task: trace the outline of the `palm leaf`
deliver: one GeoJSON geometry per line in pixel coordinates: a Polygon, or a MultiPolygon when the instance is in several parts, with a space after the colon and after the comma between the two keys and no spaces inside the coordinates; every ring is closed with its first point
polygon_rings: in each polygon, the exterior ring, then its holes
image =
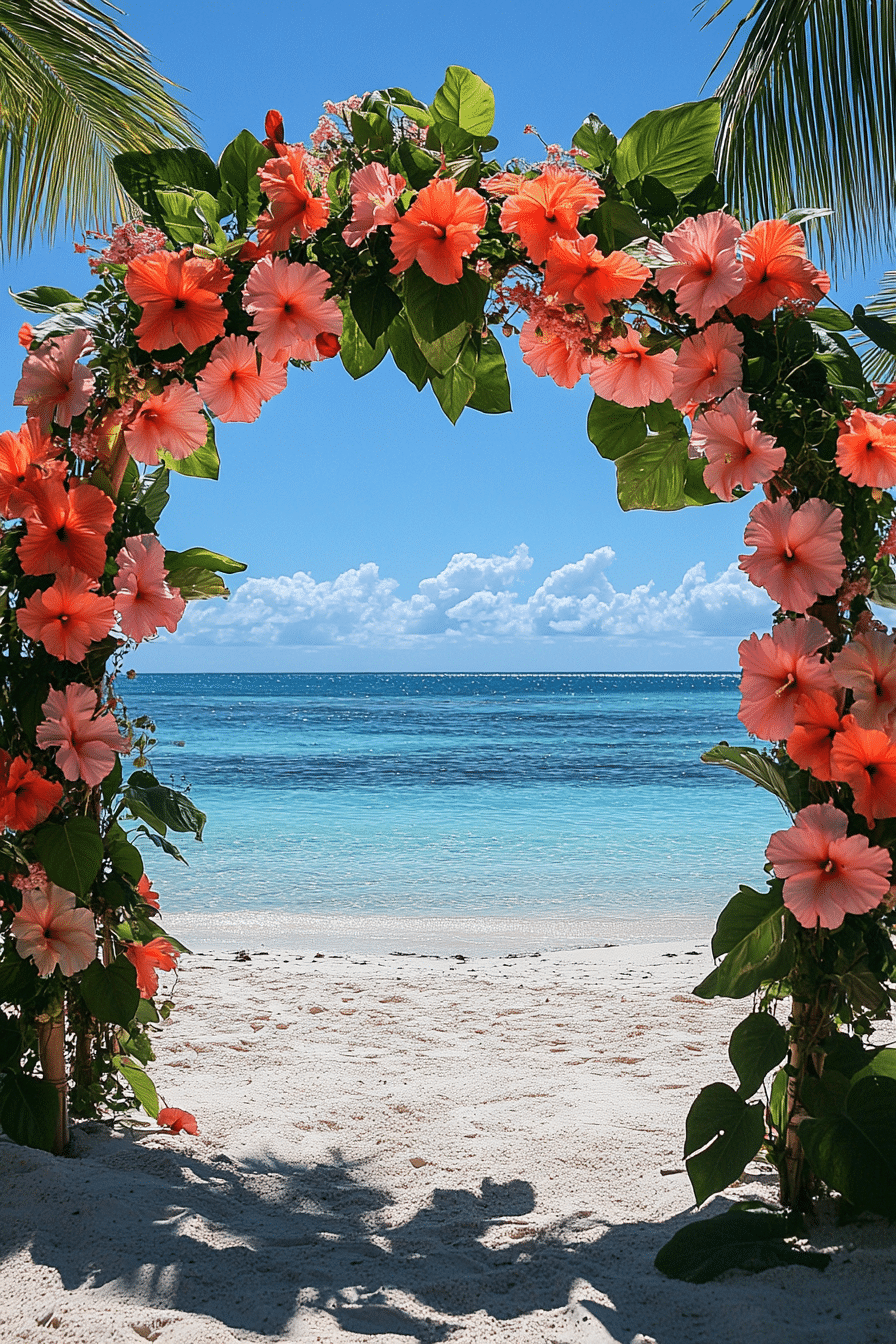
{"type": "Polygon", "coordinates": [[[169,92],[174,86],[155,71],[146,50],[119,28],[105,9],[87,0],[0,0],[0,244],[6,252],[23,251],[39,234],[51,243],[57,231],[100,226],[128,211],[128,200],[113,174],[112,158],[120,152],[197,143],[196,131],[184,106],[169,92]]]}
{"type": "MultiPolygon", "coordinates": [[[[816,249],[834,268],[864,261],[896,244],[896,0],[757,0],[736,28],[713,72],[740,40],[734,63],[718,90],[723,109],[718,151],[719,172],[728,189],[733,210],[748,220],[766,218],[806,204],[832,207],[833,218],[814,225],[816,249]]],[[[726,11],[732,0],[724,0],[707,24],[726,11]]]]}
{"type": "MultiPolygon", "coordinates": [[[[852,340],[861,359],[866,376],[871,382],[886,383],[896,381],[896,356],[880,347],[864,335],[860,335],[852,340]]],[[[865,302],[866,314],[882,319],[892,325],[896,335],[896,270],[884,273],[878,294],[865,302]]]]}

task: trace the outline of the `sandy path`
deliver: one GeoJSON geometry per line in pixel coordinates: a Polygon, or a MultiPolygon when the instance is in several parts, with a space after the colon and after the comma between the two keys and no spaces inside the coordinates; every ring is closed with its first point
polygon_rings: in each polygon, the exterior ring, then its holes
{"type": "MultiPolygon", "coordinates": [[[[697,1001],[688,992],[711,964],[704,944],[654,944],[504,959],[256,955],[246,963],[222,955],[194,957],[180,978],[173,1017],[160,1034],[154,1076],[166,1102],[197,1113],[199,1137],[81,1127],[71,1161],[1,1144],[0,1340],[212,1344],[231,1339],[479,1344],[655,1340],[659,1344],[744,1344],[766,1333],[794,1344],[893,1344],[896,1339],[896,1232],[874,1218],[840,1231],[816,1228],[815,1244],[837,1248],[826,1274],[791,1267],[699,1287],[667,1281],[652,1268],[655,1251],[685,1219],[692,1195],[680,1158],[685,1113],[700,1085],[731,1076],[724,1045],[743,1007],[697,1001]]],[[[773,1194],[772,1176],[757,1164],[730,1198],[773,1194]]]]}

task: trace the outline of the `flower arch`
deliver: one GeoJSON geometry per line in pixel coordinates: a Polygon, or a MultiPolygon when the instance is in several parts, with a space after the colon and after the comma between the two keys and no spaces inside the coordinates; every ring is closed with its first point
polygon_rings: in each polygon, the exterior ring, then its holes
{"type": "Polygon", "coordinates": [[[892,860],[896,844],[896,643],[870,604],[895,605],[896,416],[886,412],[896,387],[873,388],[844,333],[854,327],[893,350],[896,334],[882,322],[823,303],[830,283],[807,255],[801,212],[746,228],[728,213],[713,167],[719,108],[713,99],[648,114],[619,139],[590,115],[567,150],[548,144],[539,163],[494,161],[492,90],[472,72],[453,66],[429,105],[396,87],[329,105],[308,145],[287,142],[281,115],[269,112],[262,141],[244,129],[215,162],[195,149],[122,154],[115,169],[140,212],[89,258],[96,284],[84,298],[46,286],[16,296],[37,318],[18,333],[27,354],[14,402],[27,410],[22,428],[0,434],[3,602],[0,929],[0,1126],[12,1140],[62,1151],[68,1118],[142,1106],[163,1125],[196,1127],[192,1116],[161,1104],[145,1067],[159,1017],[158,972],[172,969],[184,948],[164,930],[136,836],[179,858],[170,832],[201,835],[205,818],[187,798],[158,782],[149,766],[153,725],[127,716],[119,679],[125,650],[163,628],[174,631],[188,601],[227,594],[223,577],[246,566],[200,547],[166,551],[157,533],[173,475],[217,476],[214,420],[251,422],[286,385],[288,368],[338,357],[354,379],[389,357],[420,391],[429,386],[448,418],[511,410],[502,339],[518,337],[526,365],[566,389],[587,378],[595,394],[586,429],[599,454],[615,462],[620,506],[669,510],[735,500],[760,484],[740,568],[779,605],[771,633],[742,642],[742,724],[767,746],[722,744],[705,755],[778,796],[793,821],[769,840],[767,890],[740,889],[722,913],[712,948],[720,962],[695,993],[754,999],[729,1048],[738,1086],[715,1082],[701,1092],[689,1114],[685,1153],[698,1202],[730,1183],[763,1146],[780,1171],[784,1204],[800,1208],[823,1182],[859,1206],[896,1210],[892,1137],[881,1147],[881,1126],[896,1121],[896,1053],[869,1044],[873,1021],[889,1017],[894,973],[892,860]]]}

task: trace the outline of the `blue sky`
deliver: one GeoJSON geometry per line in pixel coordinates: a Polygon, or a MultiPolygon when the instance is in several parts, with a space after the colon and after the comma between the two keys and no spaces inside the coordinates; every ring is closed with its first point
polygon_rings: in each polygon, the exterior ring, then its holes
{"type": "MultiPolygon", "coordinates": [[[[542,670],[733,669],[739,637],[767,624],[768,603],[733,571],[750,502],[663,515],[622,513],[616,504],[613,466],[599,459],[584,433],[590,389],[563,390],[530,374],[510,342],[506,345],[515,413],[498,418],[467,411],[452,428],[429,391],[419,394],[388,360],[364,380],[354,384],[337,361],[290,375],[288,388],[252,426],[219,425],[220,482],[176,480],[161,539],[172,549],[202,544],[248,562],[248,575],[228,604],[193,604],[178,633],[140,648],[134,665],[145,670],[542,670]]],[[[692,0],[643,0],[639,6],[518,3],[505,10],[476,3],[309,6],[278,0],[250,9],[244,4],[158,1],[129,12],[122,24],[149,48],[160,71],[180,84],[213,156],[245,125],[259,135],[267,108],[281,109],[289,140],[308,138],[325,100],[398,84],[429,100],[450,63],[470,66],[495,88],[500,159],[539,149],[521,130],[532,122],[547,141],[567,143],[587,113],[595,112],[619,134],[649,109],[694,99],[743,5],[736,5],[706,33],[692,17],[692,0]]],[[[51,251],[39,248],[4,272],[12,290],[46,282],[84,291],[91,277],[67,240],[51,251]]],[[[9,407],[22,360],[14,337],[23,314],[4,298],[8,337],[0,352],[0,381],[9,407]]],[[[864,276],[844,277],[837,296],[847,306],[873,290],[884,263],[864,276]]]]}

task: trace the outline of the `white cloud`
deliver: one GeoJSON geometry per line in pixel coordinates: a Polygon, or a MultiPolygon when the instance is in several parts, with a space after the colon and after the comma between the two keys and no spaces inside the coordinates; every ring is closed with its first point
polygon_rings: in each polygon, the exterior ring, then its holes
{"type": "Polygon", "coordinates": [[[380,576],[378,566],[369,562],[338,576],[335,580],[318,582],[305,572],[273,578],[248,578],[227,603],[191,603],[177,634],[164,642],[183,645],[328,646],[406,649],[466,641],[497,644],[513,641],[549,642],[559,638],[596,637],[629,639],[740,636],[766,621],[772,605],[763,593],[750,584],[734,563],[713,579],[707,579],[703,562],[691,567],[673,590],[658,590],[652,582],[627,592],[615,590],[606,573],[615,557],[611,547],[602,547],[550,573],[528,598],[518,592],[534,562],[523,543],[506,556],[481,557],[473,553],[456,553],[439,575],[421,580],[415,593],[406,599],[397,596],[398,581],[380,576]]]}

